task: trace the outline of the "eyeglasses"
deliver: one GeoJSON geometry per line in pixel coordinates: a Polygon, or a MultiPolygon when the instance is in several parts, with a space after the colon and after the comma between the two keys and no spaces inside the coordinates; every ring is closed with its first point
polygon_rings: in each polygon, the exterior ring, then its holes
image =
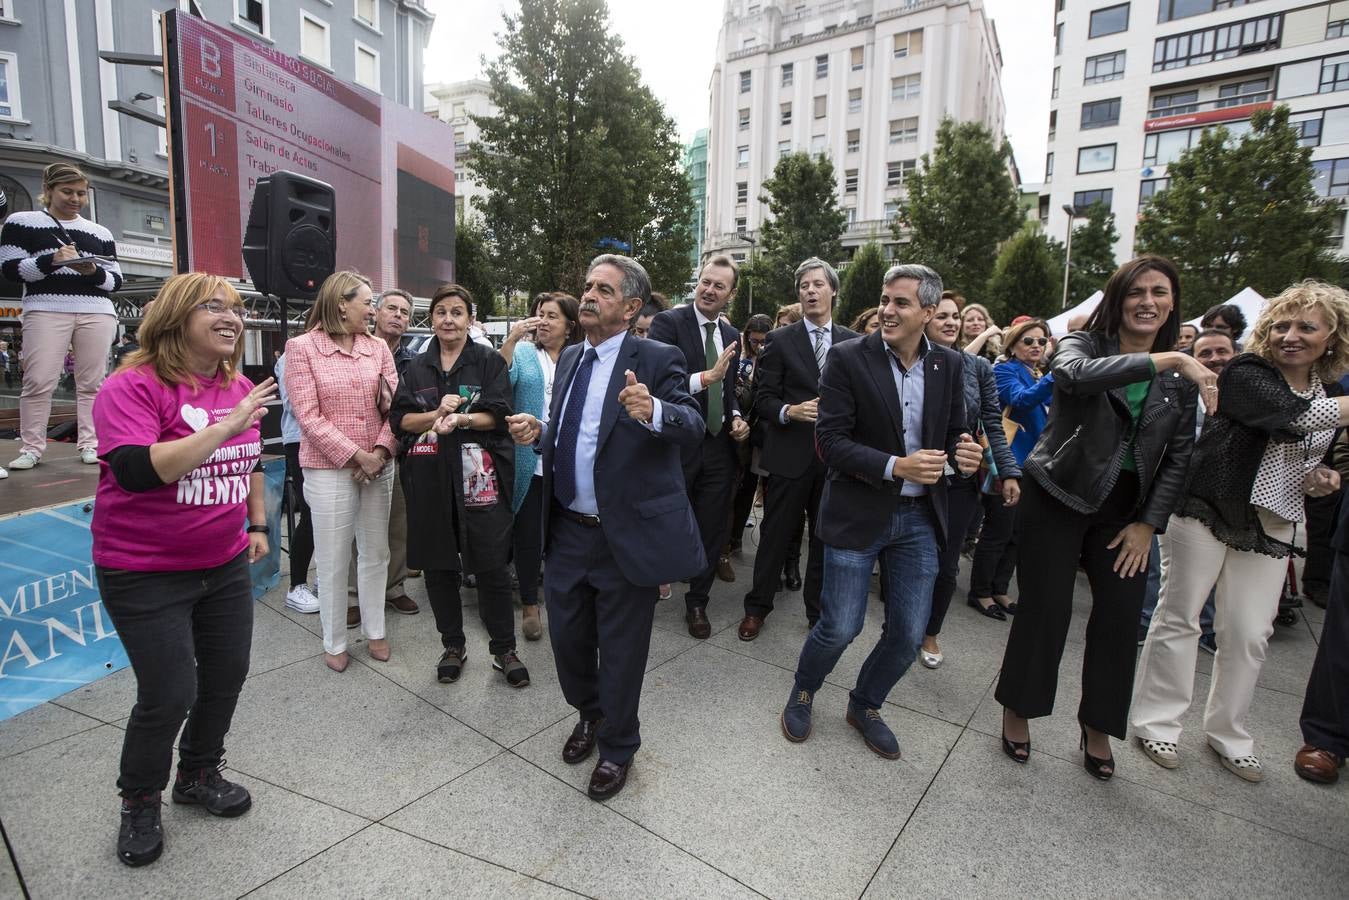
{"type": "Polygon", "coordinates": [[[239,306],[232,306],[216,301],[208,301],[198,305],[194,308],[202,310],[212,315],[219,316],[228,314],[233,316],[238,319],[242,320],[243,316],[243,309],[239,306]]]}
{"type": "Polygon", "coordinates": [[[763,347],[766,343],[766,339],[749,339],[748,343],[753,346],[758,347],[763,347]]]}
{"type": "Polygon", "coordinates": [[[1042,337],[1038,338],[1026,336],[1021,339],[1022,344],[1028,347],[1038,345],[1042,347],[1047,345],[1049,339],[1042,337]]]}

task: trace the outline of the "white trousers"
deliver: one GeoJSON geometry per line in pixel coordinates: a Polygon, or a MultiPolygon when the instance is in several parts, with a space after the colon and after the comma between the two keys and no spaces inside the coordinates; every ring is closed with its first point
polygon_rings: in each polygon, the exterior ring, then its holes
{"type": "MultiPolygon", "coordinates": [[[[1235,758],[1254,755],[1254,742],[1244,725],[1263,663],[1289,561],[1258,553],[1232,550],[1196,519],[1172,515],[1161,549],[1162,578],[1158,603],[1139,662],[1130,721],[1139,738],[1178,743],[1181,732],[1180,718],[1191,704],[1200,631],[1199,618],[1209,592],[1216,586],[1215,635],[1217,646],[1203,726],[1210,745],[1224,756],[1235,758]]],[[[1263,509],[1257,509],[1261,525],[1269,537],[1291,543],[1295,525],[1263,509]]]]}
{"type": "Polygon", "coordinates": [[[325,652],[338,655],[346,650],[346,613],[348,602],[348,568],[354,537],[357,557],[357,593],[361,614],[361,628],[367,639],[377,640],[385,638],[385,582],[389,561],[388,532],[394,466],[386,465],[380,476],[368,483],[361,484],[352,479],[352,469],[304,468],[304,495],[311,512],[319,589],[319,610],[325,652]]]}

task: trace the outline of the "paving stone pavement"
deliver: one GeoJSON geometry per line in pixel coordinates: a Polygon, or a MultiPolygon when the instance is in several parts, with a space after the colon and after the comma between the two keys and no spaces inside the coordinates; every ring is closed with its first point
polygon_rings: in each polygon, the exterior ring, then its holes
{"type": "MultiPolygon", "coordinates": [[[[991,695],[1009,625],[985,618],[963,605],[968,560],[941,638],[947,661],[932,672],[915,663],[883,710],[902,742],[903,758],[888,762],[867,751],[843,718],[848,688],[881,626],[881,606],[873,602],[866,629],[817,696],[815,734],[799,746],[782,739],[778,719],[806,629],[800,594],[784,594],[758,641],[743,644],[734,633],[752,569],[752,530],[734,584],[717,583],[709,613],[715,634],[706,642],[687,636],[681,587],[658,610],[641,709],[644,741],[623,794],[601,806],[584,796],[590,765],[566,766],[558,752],[575,719],[558,688],[548,641],[519,645],[533,685],[514,691],[491,669],[485,633],[472,608],[465,613],[470,658],[460,683],[441,686],[433,676],[440,647],[420,579],[407,582],[423,613],[388,617],[392,661],[375,663],[356,637],[351,668],[339,676],[323,666],[317,619],[284,609],[281,587],[258,603],[250,673],[227,744],[229,776],[252,790],[255,807],[240,820],[215,820],[195,808],[165,805],[166,852],[157,864],[131,871],[113,859],[118,809],[114,785],[122,732],[134,698],[134,679],[127,669],[0,724],[0,818],[10,853],[0,855],[0,898],[241,897],[560,897],[835,898],[1131,895],[1137,897],[1342,897],[1349,877],[1349,781],[1327,789],[1303,782],[1291,771],[1302,693],[1316,645],[1322,611],[1309,607],[1295,626],[1277,628],[1249,719],[1268,778],[1253,786],[1224,771],[1199,734],[1202,698],[1186,718],[1181,769],[1162,771],[1132,744],[1115,743],[1118,775],[1100,784],[1081,767],[1074,716],[1089,594],[1080,579],[1055,716],[1033,723],[1034,755],[1028,766],[1015,765],[998,750],[999,708],[991,695]]],[[[1205,697],[1212,658],[1200,653],[1195,697],[1205,697]]]]}

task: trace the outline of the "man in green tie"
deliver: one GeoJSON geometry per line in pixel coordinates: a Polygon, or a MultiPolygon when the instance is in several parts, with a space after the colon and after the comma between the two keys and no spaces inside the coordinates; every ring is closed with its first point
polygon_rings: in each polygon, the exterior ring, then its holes
{"type": "Polygon", "coordinates": [[[678,347],[684,354],[690,375],[688,389],[699,404],[707,428],[701,446],[684,447],[682,457],[686,486],[707,555],[708,568],[692,579],[686,597],[686,620],[691,637],[707,639],[712,631],[705,611],[720,556],[727,543],[736,484],[737,460],[733,442],[746,440],[750,432],[738,406],[733,376],[739,365],[738,333],[719,317],[735,295],[739,269],[729,256],[715,255],[705,263],[696,285],[694,302],[659,313],[651,322],[648,338],[678,347]]]}

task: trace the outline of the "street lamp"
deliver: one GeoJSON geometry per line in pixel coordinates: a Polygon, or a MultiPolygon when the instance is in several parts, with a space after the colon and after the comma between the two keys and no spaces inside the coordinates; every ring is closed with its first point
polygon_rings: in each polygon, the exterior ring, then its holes
{"type": "MultiPolygon", "coordinates": [[[[750,244],[750,266],[753,267],[755,250],[757,245],[757,240],[744,232],[737,232],[735,237],[750,244]]],[[[747,300],[748,316],[753,316],[753,278],[749,278],[749,288],[747,300]]]]}
{"type": "Polygon", "coordinates": [[[1061,310],[1066,310],[1069,298],[1068,292],[1069,286],[1069,278],[1071,259],[1071,247],[1074,219],[1078,216],[1078,212],[1072,204],[1063,204],[1062,208],[1068,217],[1065,251],[1064,278],[1061,310]]]}

